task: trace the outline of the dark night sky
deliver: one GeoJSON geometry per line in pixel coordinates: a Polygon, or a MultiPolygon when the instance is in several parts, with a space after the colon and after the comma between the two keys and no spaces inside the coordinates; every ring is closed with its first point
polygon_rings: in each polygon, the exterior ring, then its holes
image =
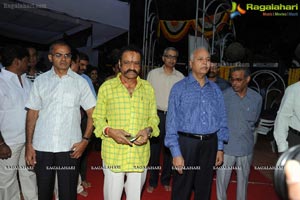
{"type": "MultiPolygon", "coordinates": [[[[254,12],[246,14],[235,18],[234,23],[236,31],[236,40],[239,42],[252,53],[253,59],[269,62],[274,61],[275,63],[279,59],[284,60],[287,62],[293,58],[294,54],[294,50],[300,41],[300,16],[296,17],[264,17],[254,12]]],[[[160,19],[173,20],[195,19],[195,12],[196,0],[153,0],[151,8],[153,11],[158,10],[158,15],[160,19]]],[[[131,13],[132,17],[131,28],[131,32],[133,32],[132,38],[132,42],[142,44],[141,30],[143,30],[144,8],[144,1],[134,0],[131,3],[131,13]]],[[[177,43],[172,43],[163,38],[160,39],[159,46],[159,54],[167,45],[176,46],[181,51],[187,51],[187,37],[177,43]]],[[[277,3],[273,0],[261,0],[261,2],[270,3],[277,3]]],[[[279,0],[276,2],[285,2],[287,1],[279,0]]],[[[202,5],[202,1],[200,0],[198,4],[202,5]]],[[[249,0],[246,2],[254,2],[254,0],[249,0]]],[[[255,0],[255,2],[260,2],[260,0],[255,0]]],[[[291,4],[293,0],[288,0],[291,4]]]]}

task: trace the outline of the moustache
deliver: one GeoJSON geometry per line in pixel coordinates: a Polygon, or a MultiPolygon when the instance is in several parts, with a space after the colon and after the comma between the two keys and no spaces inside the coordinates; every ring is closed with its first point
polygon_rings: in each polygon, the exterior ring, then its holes
{"type": "Polygon", "coordinates": [[[129,69],[126,71],[125,70],[125,74],[129,73],[130,72],[134,72],[137,76],[138,74],[139,73],[135,70],[129,69]]]}

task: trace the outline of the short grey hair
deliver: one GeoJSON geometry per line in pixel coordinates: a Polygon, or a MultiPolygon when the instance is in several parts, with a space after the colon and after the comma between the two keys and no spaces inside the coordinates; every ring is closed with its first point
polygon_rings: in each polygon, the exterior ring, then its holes
{"type": "Polygon", "coordinates": [[[190,61],[194,60],[194,53],[199,50],[202,49],[207,50],[205,51],[209,52],[207,48],[204,46],[203,46],[196,48],[190,55],[190,61]]]}
{"type": "Polygon", "coordinates": [[[168,47],[164,49],[163,55],[166,55],[168,51],[170,51],[171,50],[176,52],[176,56],[179,56],[178,50],[176,48],[172,47],[168,47]]]}

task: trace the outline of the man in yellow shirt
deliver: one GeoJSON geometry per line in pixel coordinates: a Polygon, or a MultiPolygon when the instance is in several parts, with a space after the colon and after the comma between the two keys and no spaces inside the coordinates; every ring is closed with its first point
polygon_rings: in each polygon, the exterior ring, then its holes
{"type": "Polygon", "coordinates": [[[140,50],[133,46],[128,46],[121,49],[119,62],[120,72],[116,77],[107,81],[100,87],[95,110],[93,116],[96,137],[102,137],[102,152],[104,179],[104,200],[114,200],[121,199],[124,186],[127,199],[134,200],[139,200],[141,195],[141,191],[145,182],[147,172],[146,167],[149,161],[150,153],[150,145],[148,141],[151,136],[159,136],[159,131],[158,126],[159,122],[156,105],[154,90],[148,81],[140,79],[139,74],[141,70],[141,65],[142,55],[140,50]],[[124,176],[126,176],[126,183],[124,183],[124,176]]]}

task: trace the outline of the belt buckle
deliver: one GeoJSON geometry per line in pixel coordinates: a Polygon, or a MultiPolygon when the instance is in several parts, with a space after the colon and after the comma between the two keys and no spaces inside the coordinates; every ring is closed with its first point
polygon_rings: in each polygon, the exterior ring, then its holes
{"type": "Polygon", "coordinates": [[[199,135],[200,140],[202,141],[203,140],[203,136],[201,135],[199,135]]]}

